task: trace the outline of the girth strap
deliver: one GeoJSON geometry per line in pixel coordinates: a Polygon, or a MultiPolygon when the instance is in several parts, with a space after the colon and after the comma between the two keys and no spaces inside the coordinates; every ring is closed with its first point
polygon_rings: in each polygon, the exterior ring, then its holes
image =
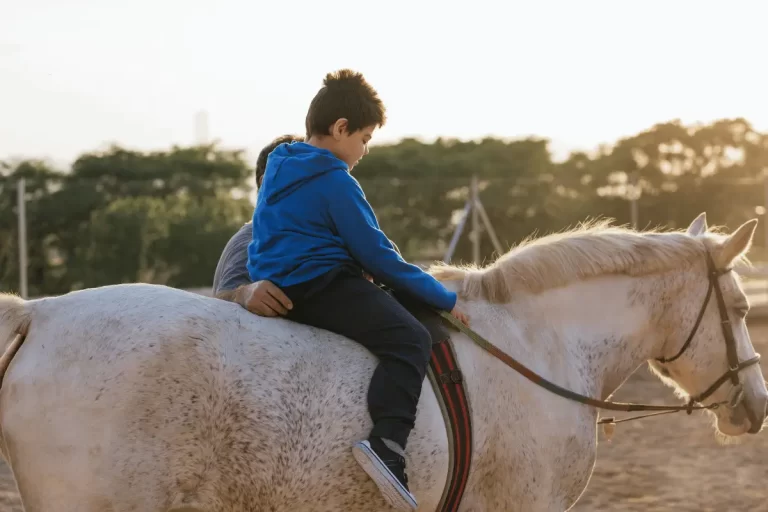
{"type": "Polygon", "coordinates": [[[468,399],[464,389],[463,378],[450,339],[433,345],[428,374],[444,418],[448,436],[449,456],[449,466],[448,477],[437,512],[456,512],[461,502],[466,487],[471,466],[473,447],[471,416],[468,399]]]}

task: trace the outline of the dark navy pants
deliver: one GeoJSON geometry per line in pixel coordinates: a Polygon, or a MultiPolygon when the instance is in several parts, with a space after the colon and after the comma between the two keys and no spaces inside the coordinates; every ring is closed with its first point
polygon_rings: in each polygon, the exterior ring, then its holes
{"type": "Polygon", "coordinates": [[[414,425],[416,410],[430,358],[432,342],[441,342],[449,336],[439,316],[420,301],[405,295],[387,291],[363,278],[360,269],[347,267],[308,282],[284,288],[285,292],[295,305],[287,316],[291,320],[321,328],[343,335],[363,345],[379,358],[379,363],[373,374],[368,391],[368,407],[374,426],[370,435],[390,439],[405,448],[408,436],[414,425]]]}

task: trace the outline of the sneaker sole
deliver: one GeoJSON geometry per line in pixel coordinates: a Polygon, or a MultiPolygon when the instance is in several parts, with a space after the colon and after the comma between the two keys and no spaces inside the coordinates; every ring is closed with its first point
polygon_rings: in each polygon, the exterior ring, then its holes
{"type": "Polygon", "coordinates": [[[371,448],[368,441],[362,441],[357,443],[353,447],[353,455],[358,463],[374,482],[377,486],[385,499],[390,505],[399,510],[416,510],[417,506],[417,502],[413,496],[398,480],[391,472],[371,448]]]}

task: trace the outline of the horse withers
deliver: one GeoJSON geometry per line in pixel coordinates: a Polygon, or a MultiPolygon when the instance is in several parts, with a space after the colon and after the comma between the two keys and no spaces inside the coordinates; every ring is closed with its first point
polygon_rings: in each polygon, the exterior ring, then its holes
{"type": "MultiPolygon", "coordinates": [[[[58,297],[26,301],[11,295],[0,296],[0,339],[23,341],[6,370],[0,391],[1,449],[12,471],[27,512],[62,511],[234,512],[239,511],[388,511],[377,488],[352,458],[351,446],[371,429],[365,395],[376,361],[365,349],[342,336],[281,319],[255,317],[237,305],[162,286],[134,284],[83,290],[58,297]]],[[[474,330],[537,373],[568,390],[605,400],[646,360],[683,397],[701,397],[716,381],[723,380],[701,403],[729,403],[712,411],[718,431],[729,437],[759,431],[764,420],[768,393],[758,364],[738,369],[739,400],[733,400],[735,382],[720,377],[729,373],[729,358],[744,362],[756,357],[744,319],[748,305],[735,271],[712,278],[707,257],[718,270],[728,270],[741,260],[751,244],[756,222],[746,223],[729,236],[708,231],[703,214],[684,232],[637,232],[598,223],[521,244],[484,269],[437,267],[432,272],[460,295],[461,307],[470,314],[474,330]],[[704,300],[714,281],[723,301],[704,300]],[[733,340],[724,340],[723,320],[729,322],[733,340]]],[[[595,462],[597,409],[562,398],[522,377],[458,332],[451,339],[464,375],[473,424],[473,461],[460,511],[560,512],[570,508],[585,489],[595,462]]],[[[430,383],[425,381],[416,423],[407,451],[410,485],[423,511],[434,511],[446,482],[449,457],[445,422],[430,383]]]]}

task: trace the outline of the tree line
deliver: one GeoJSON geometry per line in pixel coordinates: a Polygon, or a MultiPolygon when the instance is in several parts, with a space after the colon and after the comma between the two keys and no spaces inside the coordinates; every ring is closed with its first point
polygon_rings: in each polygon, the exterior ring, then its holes
{"type": "MultiPolygon", "coordinates": [[[[763,179],[768,166],[768,135],[757,132],[745,119],[723,119],[708,125],[688,126],[672,120],[588,153],[575,151],[564,161],[554,161],[545,137],[509,141],[493,138],[467,142],[443,137],[429,144],[411,138],[373,148],[354,171],[386,232],[409,260],[441,259],[469,194],[473,174],[478,178],[482,203],[503,246],[508,247],[531,235],[559,231],[591,217],[611,217],[621,224],[631,223],[630,199],[636,196],[639,227],[683,228],[701,211],[707,211],[709,222],[733,228],[745,220],[765,214],[763,179]]],[[[29,296],[65,293],[72,290],[125,282],[149,282],[184,288],[210,285],[219,254],[229,238],[252,214],[253,171],[242,150],[225,150],[213,144],[149,152],[132,151],[118,146],[81,155],[68,169],[57,169],[41,159],[0,163],[0,232],[5,243],[0,246],[0,290],[17,292],[19,280],[16,183],[25,177],[26,197],[29,296]]],[[[455,250],[454,261],[472,261],[472,245],[465,233],[455,250]]],[[[481,255],[487,262],[494,257],[494,248],[487,236],[481,237],[481,255]]],[[[766,246],[761,229],[756,245],[766,246]]]]}

